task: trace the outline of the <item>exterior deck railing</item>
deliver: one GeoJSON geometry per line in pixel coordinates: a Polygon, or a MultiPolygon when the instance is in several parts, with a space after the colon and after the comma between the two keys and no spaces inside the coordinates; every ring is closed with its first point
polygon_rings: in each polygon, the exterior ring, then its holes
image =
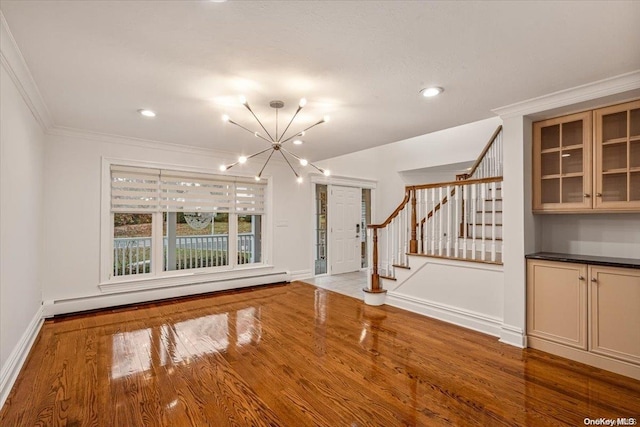
{"type": "MultiPolygon", "coordinates": [[[[216,235],[200,235],[176,237],[175,254],[175,266],[168,270],[176,270],[212,267],[224,265],[228,265],[228,235],[218,234],[216,235]]],[[[128,238],[114,238],[113,247],[113,276],[120,276],[146,273],[150,272],[151,265],[152,237],[130,237],[128,238]]],[[[256,241],[254,233],[240,233],[237,240],[238,264],[247,264],[255,262],[256,250],[256,241]]],[[[164,237],[164,252],[165,270],[169,265],[170,256],[168,249],[168,238],[164,237]]]]}

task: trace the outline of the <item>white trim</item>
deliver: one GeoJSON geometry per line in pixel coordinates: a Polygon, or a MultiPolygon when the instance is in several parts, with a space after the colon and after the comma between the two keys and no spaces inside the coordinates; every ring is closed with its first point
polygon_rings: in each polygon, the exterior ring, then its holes
{"type": "Polygon", "coordinates": [[[390,291],[387,293],[386,304],[440,320],[493,336],[499,337],[503,319],[476,312],[407,295],[396,292],[390,291]]]}
{"type": "Polygon", "coordinates": [[[333,185],[353,187],[357,187],[365,189],[375,189],[377,185],[377,181],[359,178],[350,177],[342,176],[336,176],[332,175],[328,177],[320,174],[309,174],[311,183],[316,184],[333,185]]]}
{"type": "Polygon", "coordinates": [[[29,70],[25,60],[9,28],[2,11],[0,11],[0,59],[2,64],[11,78],[29,109],[38,123],[45,132],[53,126],[53,121],[50,113],[36,84],[29,70]]]}
{"type": "Polygon", "coordinates": [[[499,341],[503,343],[508,344],[520,348],[527,348],[527,338],[525,334],[523,329],[515,326],[506,324],[502,324],[500,333],[500,337],[499,341]]]}
{"type": "Polygon", "coordinates": [[[2,368],[0,372],[0,408],[3,406],[23,366],[38,335],[44,321],[43,314],[43,306],[41,305],[37,310],[27,328],[9,356],[2,368]]]}
{"type": "Polygon", "coordinates": [[[290,280],[291,281],[309,279],[313,277],[313,271],[310,269],[304,269],[306,270],[302,270],[292,271],[288,272],[290,280]]]}
{"type": "MultiPolygon", "coordinates": [[[[239,152],[234,152],[218,149],[214,149],[201,147],[133,137],[99,132],[60,126],[54,126],[47,131],[47,135],[94,141],[99,143],[116,144],[150,149],[212,157],[224,158],[228,160],[237,158],[239,152]]],[[[214,164],[212,170],[205,173],[219,173],[218,168],[219,164],[214,164]]],[[[285,164],[284,160],[277,158],[272,158],[271,161],[280,164],[285,164]]],[[[245,175],[253,179],[254,175],[245,175]]],[[[239,176],[245,176],[242,174],[235,174],[239,176]]]]}
{"type": "Polygon", "coordinates": [[[410,270],[406,270],[407,274],[401,281],[398,272],[401,276],[404,269],[397,269],[401,271],[396,271],[396,281],[389,281],[394,285],[393,288],[389,287],[389,291],[396,291],[401,287],[416,274],[428,265],[441,265],[459,268],[477,270],[496,272],[504,272],[504,265],[483,263],[468,261],[464,259],[448,259],[425,256],[420,256],[408,254],[409,260],[410,270]],[[416,267],[412,267],[412,259],[425,260],[422,264],[416,267]]]}
{"type": "Polygon", "coordinates": [[[194,280],[194,276],[190,276],[191,281],[188,285],[175,280],[166,283],[161,287],[157,286],[149,287],[132,287],[126,290],[120,289],[116,292],[106,294],[46,301],[44,303],[44,317],[57,315],[118,306],[200,294],[283,282],[289,282],[289,276],[287,272],[280,271],[241,277],[211,278],[199,282],[194,280]]]}
{"type": "Polygon", "coordinates": [[[575,104],[625,92],[640,89],[640,70],[636,70],[631,72],[590,83],[556,92],[494,109],[491,110],[503,119],[518,116],[523,116],[575,104]]]}
{"type": "MultiPolygon", "coordinates": [[[[156,272],[134,278],[128,277],[111,278],[112,266],[110,261],[113,250],[113,220],[110,208],[111,204],[111,166],[115,164],[123,166],[140,167],[175,170],[189,172],[204,173],[216,176],[229,177],[228,175],[212,172],[210,169],[183,165],[123,159],[102,156],[100,224],[100,263],[98,280],[100,289],[104,293],[117,292],[116,288],[126,291],[159,288],[172,285],[166,283],[175,283],[188,284],[193,283],[193,276],[203,277],[198,282],[209,280],[230,280],[247,276],[246,271],[255,271],[259,269],[273,269],[269,262],[273,248],[272,236],[273,236],[272,203],[273,180],[272,176],[263,176],[266,182],[265,199],[266,206],[265,213],[261,215],[263,219],[262,240],[262,263],[238,266],[233,263],[227,266],[192,272],[164,272],[156,268],[156,272]]],[[[155,220],[153,241],[158,245],[153,252],[156,256],[153,265],[162,266],[162,239],[157,238],[158,234],[162,235],[162,224],[155,220]]],[[[238,214],[230,213],[230,233],[232,233],[238,214]]],[[[250,178],[245,174],[234,174],[233,176],[250,178]]],[[[230,242],[229,250],[231,254],[235,243],[230,242]]]]}

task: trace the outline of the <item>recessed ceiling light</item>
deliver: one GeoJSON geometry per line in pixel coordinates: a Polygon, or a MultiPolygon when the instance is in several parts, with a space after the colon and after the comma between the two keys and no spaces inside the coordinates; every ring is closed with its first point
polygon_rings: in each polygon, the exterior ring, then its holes
{"type": "Polygon", "coordinates": [[[438,95],[444,91],[445,90],[441,87],[428,87],[430,88],[425,88],[420,91],[421,94],[425,97],[433,97],[438,95]]]}
{"type": "Polygon", "coordinates": [[[139,109],[138,112],[139,113],[142,115],[146,117],[155,117],[156,115],[157,114],[153,111],[146,109],[139,109]]]}

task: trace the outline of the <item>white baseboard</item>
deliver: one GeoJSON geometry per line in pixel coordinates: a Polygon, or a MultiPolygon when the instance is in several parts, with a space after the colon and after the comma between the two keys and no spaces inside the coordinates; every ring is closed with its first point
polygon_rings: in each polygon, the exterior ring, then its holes
{"type": "Polygon", "coordinates": [[[44,321],[43,314],[43,306],[40,306],[17,344],[0,370],[0,408],[3,406],[32,347],[44,321]]]}
{"type": "Polygon", "coordinates": [[[514,346],[520,348],[527,348],[527,338],[525,334],[523,329],[511,325],[503,324],[501,328],[500,335],[500,342],[514,346]]]}
{"type": "Polygon", "coordinates": [[[136,290],[109,293],[90,296],[49,301],[45,301],[43,315],[47,317],[64,314],[145,302],[200,294],[282,282],[288,282],[290,278],[288,272],[277,272],[256,276],[222,280],[191,284],[182,284],[154,289],[136,290]]]}
{"type": "Polygon", "coordinates": [[[490,335],[498,337],[501,336],[502,319],[460,308],[418,298],[391,291],[387,293],[386,304],[430,317],[490,335]]]}
{"type": "Polygon", "coordinates": [[[307,270],[290,271],[289,273],[290,281],[301,280],[308,279],[313,277],[313,272],[309,269],[305,269],[307,270]]]}

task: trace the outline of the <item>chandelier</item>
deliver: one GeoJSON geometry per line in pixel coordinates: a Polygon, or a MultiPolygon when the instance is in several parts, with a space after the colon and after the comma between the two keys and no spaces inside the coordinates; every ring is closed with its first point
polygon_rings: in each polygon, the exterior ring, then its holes
{"type": "Polygon", "coordinates": [[[329,121],[329,116],[325,116],[320,120],[307,128],[288,137],[286,135],[289,128],[298,114],[307,103],[306,99],[302,98],[299,102],[297,109],[282,133],[279,133],[278,124],[278,110],[284,107],[284,102],[277,100],[271,101],[269,105],[275,109],[275,134],[273,135],[267,130],[251,108],[245,97],[240,96],[240,101],[253,116],[261,127],[265,134],[252,131],[246,127],[231,120],[229,116],[225,114],[222,118],[224,122],[230,123],[242,129],[267,142],[270,146],[265,149],[248,156],[240,156],[236,162],[228,165],[221,165],[220,170],[225,171],[239,164],[244,164],[250,159],[263,153],[270,151],[270,153],[261,169],[255,177],[255,181],[260,181],[263,172],[272,157],[276,152],[280,153],[296,177],[297,181],[301,183],[303,179],[293,166],[291,162],[287,157],[285,153],[299,162],[302,167],[309,165],[314,168],[326,176],[330,176],[330,171],[320,168],[307,160],[296,155],[285,148],[283,145],[291,141],[297,145],[302,144],[301,140],[296,138],[304,136],[308,130],[318,125],[329,121]]]}

